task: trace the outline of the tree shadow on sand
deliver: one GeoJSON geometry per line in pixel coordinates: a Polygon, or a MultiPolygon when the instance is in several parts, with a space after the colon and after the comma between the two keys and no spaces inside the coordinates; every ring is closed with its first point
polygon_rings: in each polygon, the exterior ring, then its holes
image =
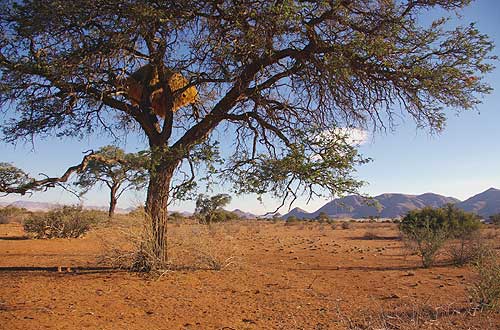
{"type": "Polygon", "coordinates": [[[24,272],[31,273],[51,273],[64,274],[79,275],[84,274],[105,273],[128,272],[128,270],[116,267],[100,266],[80,267],[58,266],[39,267],[35,266],[7,266],[3,267],[0,267],[0,273],[7,273],[11,272],[16,273],[20,273],[24,272]]]}

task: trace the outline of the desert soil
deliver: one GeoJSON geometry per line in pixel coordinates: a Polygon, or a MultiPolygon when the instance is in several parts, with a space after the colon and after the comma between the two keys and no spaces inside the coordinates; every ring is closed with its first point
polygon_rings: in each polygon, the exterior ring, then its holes
{"type": "MultiPolygon", "coordinates": [[[[110,251],[109,246],[130,247],[131,240],[121,224],[94,230],[81,239],[25,240],[22,226],[14,224],[0,225],[0,329],[274,329],[500,329],[500,313],[471,310],[467,290],[477,277],[472,267],[456,267],[447,265],[444,256],[434,268],[422,269],[418,256],[407,254],[393,224],[358,224],[349,229],[333,228],[329,225],[303,224],[285,226],[283,222],[273,223],[251,221],[217,225],[208,230],[201,225],[177,224],[170,226],[172,260],[177,269],[152,277],[113,268],[115,264],[104,261],[103,256],[115,256],[110,251]],[[374,239],[365,239],[367,231],[375,235],[374,239]],[[222,266],[222,270],[213,270],[213,265],[222,266]]],[[[490,228],[490,240],[497,244],[499,235],[490,228]]]]}

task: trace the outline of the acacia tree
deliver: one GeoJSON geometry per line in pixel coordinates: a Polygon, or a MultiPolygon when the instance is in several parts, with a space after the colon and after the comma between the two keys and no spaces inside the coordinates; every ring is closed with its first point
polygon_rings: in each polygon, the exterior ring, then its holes
{"type": "Polygon", "coordinates": [[[472,25],[448,29],[445,19],[438,19],[428,26],[419,24],[419,15],[434,7],[455,12],[468,4],[470,0],[383,0],[277,1],[258,0],[218,1],[62,0],[6,1],[0,7],[1,110],[10,114],[2,126],[3,140],[12,142],[36,136],[80,136],[102,129],[112,134],[118,130],[137,130],[145,136],[151,151],[146,211],[150,217],[157,258],[164,259],[168,198],[192,185],[200,161],[211,161],[212,131],[224,127],[234,141],[234,152],[220,168],[224,179],[232,181],[237,192],[271,193],[284,199],[306,192],[310,197],[323,192],[333,195],[356,191],[360,183],[352,177],[354,166],[365,161],[348,142],[344,132],[346,127],[377,128],[392,127],[394,115],[407,112],[420,125],[437,131],[444,127],[446,108],[473,109],[490,89],[483,81],[483,75],[492,69],[490,64],[492,43],[472,25]],[[148,64],[159,73],[154,86],[144,85],[141,100],[132,100],[121,82],[148,64]],[[193,86],[199,91],[197,110],[187,107],[174,111],[174,98],[193,86]],[[182,74],[190,82],[183,88],[172,90],[162,67],[182,74]],[[159,88],[163,90],[164,118],[156,117],[151,101],[159,88]],[[177,171],[181,174],[179,184],[174,183],[177,171]]]}
{"type": "Polygon", "coordinates": [[[139,190],[143,188],[147,182],[147,161],[145,152],[133,153],[126,153],[118,147],[109,145],[101,148],[95,154],[102,157],[90,160],[87,166],[78,175],[78,179],[74,184],[83,189],[82,194],[86,193],[98,183],[104,183],[110,190],[110,200],[108,216],[113,217],[118,200],[125,191],[132,189],[139,190]]]}
{"type": "Polygon", "coordinates": [[[218,194],[210,197],[203,194],[200,194],[197,199],[196,202],[195,214],[199,216],[205,223],[210,224],[214,219],[216,215],[216,212],[222,210],[223,207],[230,203],[231,199],[231,196],[227,194],[218,194]]]}
{"type": "Polygon", "coordinates": [[[4,162],[0,162],[0,192],[7,193],[5,194],[14,193],[19,187],[23,187],[29,184],[31,180],[27,174],[24,171],[9,163],[4,162]]]}

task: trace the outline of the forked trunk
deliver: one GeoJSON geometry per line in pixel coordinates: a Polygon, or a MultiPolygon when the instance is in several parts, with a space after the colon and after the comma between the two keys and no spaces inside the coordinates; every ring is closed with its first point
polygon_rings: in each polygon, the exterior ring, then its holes
{"type": "Polygon", "coordinates": [[[157,260],[162,263],[167,261],[167,227],[168,213],[167,209],[169,194],[170,183],[172,178],[175,167],[175,164],[170,164],[170,162],[163,160],[163,162],[155,166],[150,172],[150,178],[147,195],[146,206],[146,214],[148,218],[148,224],[151,236],[152,253],[157,260]]]}

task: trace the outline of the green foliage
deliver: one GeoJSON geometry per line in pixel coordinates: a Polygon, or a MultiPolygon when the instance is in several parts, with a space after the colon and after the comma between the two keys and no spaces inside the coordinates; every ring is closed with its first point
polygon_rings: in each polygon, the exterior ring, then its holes
{"type": "Polygon", "coordinates": [[[43,239],[50,238],[77,238],[81,236],[91,229],[91,226],[99,222],[102,218],[102,212],[88,211],[84,210],[80,207],[74,206],[63,206],[63,207],[49,211],[45,213],[41,212],[35,213],[25,220],[24,225],[24,230],[29,233],[33,234],[35,238],[39,238],[43,239]]]}
{"type": "Polygon", "coordinates": [[[212,196],[211,197],[200,193],[196,201],[195,215],[199,218],[201,222],[209,224],[213,222],[220,221],[224,221],[230,218],[224,210],[222,210],[223,207],[230,203],[232,197],[227,194],[220,194],[212,196]]]}
{"type": "Polygon", "coordinates": [[[469,239],[479,231],[481,224],[478,216],[473,213],[467,212],[457,208],[453,204],[448,204],[442,208],[446,220],[448,224],[449,229],[451,238],[462,239],[469,239]]]}
{"type": "Polygon", "coordinates": [[[128,183],[130,187],[137,190],[142,189],[147,182],[147,177],[148,159],[145,152],[133,153],[126,153],[121,149],[115,146],[108,145],[100,148],[96,154],[102,157],[90,160],[84,172],[79,173],[78,181],[74,184],[80,187],[86,192],[99,182],[105,183],[109,187],[116,185],[120,185],[123,183],[128,183]]]}
{"type": "Polygon", "coordinates": [[[421,256],[423,265],[426,268],[432,266],[436,255],[443,246],[445,242],[451,239],[467,240],[472,238],[479,229],[480,224],[478,219],[475,215],[456,208],[452,205],[446,205],[445,207],[437,209],[428,207],[418,210],[410,211],[402,220],[399,226],[400,230],[405,238],[414,245],[412,248],[416,249],[421,256]]]}
{"type": "Polygon", "coordinates": [[[32,180],[25,172],[11,164],[10,163],[0,162],[0,192],[8,193],[12,190],[28,185],[32,180]]]}
{"type": "Polygon", "coordinates": [[[466,212],[449,204],[443,208],[449,223],[449,238],[453,240],[450,244],[448,249],[453,263],[458,266],[462,266],[478,258],[483,248],[483,244],[480,239],[479,231],[481,224],[478,216],[472,213],[466,212]]]}
{"type": "Polygon", "coordinates": [[[0,224],[13,223],[23,223],[26,218],[32,213],[27,210],[28,209],[9,206],[7,206],[3,208],[0,208],[0,224]]]}
{"type": "Polygon", "coordinates": [[[371,161],[359,155],[355,145],[349,143],[347,135],[340,131],[308,128],[308,130],[301,132],[297,129],[294,142],[289,151],[281,155],[270,155],[266,153],[255,155],[245,153],[235,155],[231,160],[230,170],[224,173],[235,185],[235,192],[240,193],[255,193],[261,195],[270,191],[275,197],[286,197],[304,192],[310,194],[322,196],[317,188],[322,187],[330,195],[349,193],[354,193],[363,183],[350,175],[355,171],[355,166],[371,161]]]}
{"type": "Polygon", "coordinates": [[[221,209],[219,209],[215,211],[211,220],[211,222],[225,222],[239,220],[240,218],[236,213],[228,211],[221,209]]]}

